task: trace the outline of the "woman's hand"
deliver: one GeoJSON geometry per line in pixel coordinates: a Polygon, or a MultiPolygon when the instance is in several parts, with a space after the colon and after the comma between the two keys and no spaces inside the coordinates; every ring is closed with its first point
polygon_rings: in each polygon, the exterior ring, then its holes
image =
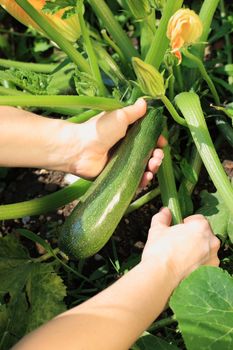
{"type": "Polygon", "coordinates": [[[158,259],[163,261],[169,271],[171,276],[175,279],[177,284],[184,278],[201,265],[207,265],[218,266],[219,264],[217,253],[220,246],[220,242],[216,236],[214,236],[207,220],[201,215],[194,215],[189,217],[184,220],[184,223],[176,225],[170,227],[172,218],[169,208],[164,208],[158,213],[152,219],[147,242],[142,255],[142,264],[155,264],[158,259]]]}
{"type": "MultiPolygon", "coordinates": [[[[84,123],[79,125],[72,125],[72,130],[70,127],[70,133],[71,137],[68,151],[70,155],[69,167],[69,171],[84,178],[92,178],[97,176],[101,172],[108,160],[109,154],[109,150],[121,139],[125,136],[128,126],[143,116],[146,112],[146,101],[140,98],[135,104],[112,112],[104,112],[84,123]]],[[[148,167],[141,181],[141,187],[145,187],[157,171],[163,159],[163,151],[159,148],[154,150],[151,158],[148,163],[148,167]]],[[[159,139],[158,146],[162,148],[166,141],[161,137],[159,139]]]]}
{"type": "MultiPolygon", "coordinates": [[[[26,167],[43,168],[62,171],[69,172],[84,178],[94,178],[100,173],[108,160],[109,155],[109,151],[121,138],[125,136],[128,126],[143,116],[146,112],[146,103],[143,99],[139,99],[135,104],[112,112],[104,112],[82,124],[75,124],[62,120],[42,117],[26,111],[6,106],[0,106],[0,123],[2,135],[0,142],[0,165],[7,167],[26,167]]],[[[153,152],[152,157],[148,163],[148,167],[142,179],[141,186],[146,186],[151,179],[161,163],[163,157],[163,153],[161,149],[157,149],[153,152]]],[[[163,138],[161,137],[157,146],[162,147],[165,142],[163,138]]]]}

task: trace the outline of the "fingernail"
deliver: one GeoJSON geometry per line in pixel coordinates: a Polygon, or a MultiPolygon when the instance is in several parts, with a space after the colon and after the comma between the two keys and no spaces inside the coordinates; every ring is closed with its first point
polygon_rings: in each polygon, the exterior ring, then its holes
{"type": "Polygon", "coordinates": [[[145,100],[141,97],[138,99],[137,100],[135,103],[137,105],[144,103],[145,103],[145,100]]]}

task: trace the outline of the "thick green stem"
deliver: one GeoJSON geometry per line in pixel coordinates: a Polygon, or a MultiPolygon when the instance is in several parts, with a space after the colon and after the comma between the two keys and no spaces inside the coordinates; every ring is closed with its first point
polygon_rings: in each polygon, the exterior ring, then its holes
{"type": "Polygon", "coordinates": [[[102,22],[117,44],[124,55],[127,61],[131,61],[132,56],[133,57],[138,56],[138,52],[137,52],[129,38],[115,18],[112,12],[105,2],[104,0],[89,0],[89,2],[96,15],[102,22]]]}
{"type": "MultiPolygon", "coordinates": [[[[203,24],[203,31],[202,35],[199,40],[201,42],[205,43],[208,39],[209,34],[211,25],[213,18],[215,12],[218,6],[220,0],[205,0],[202,5],[199,15],[200,18],[203,24]]],[[[200,56],[198,57],[202,58],[204,53],[204,47],[202,44],[199,49],[200,56]]]]}
{"type": "Polygon", "coordinates": [[[90,67],[87,61],[83,57],[73,46],[65,37],[63,37],[62,33],[57,31],[52,25],[50,25],[49,21],[44,18],[27,0],[16,0],[16,2],[34,21],[48,36],[48,37],[58,45],[77,66],[79,69],[88,73],[90,72],[90,67]]]}
{"type": "Polygon", "coordinates": [[[174,120],[179,124],[183,126],[187,126],[187,124],[184,118],[180,117],[178,113],[168,98],[164,95],[160,97],[160,98],[171,115],[174,120]]]}
{"type": "Polygon", "coordinates": [[[222,198],[226,206],[229,210],[233,216],[233,189],[222,166],[209,133],[203,113],[201,106],[199,97],[194,93],[187,93],[182,93],[176,96],[176,102],[186,120],[195,144],[202,159],[208,173],[211,179],[222,198]]]}
{"type": "Polygon", "coordinates": [[[169,45],[169,41],[166,35],[167,30],[167,26],[170,18],[174,13],[176,11],[182,6],[183,2],[183,0],[176,0],[178,1],[171,0],[167,0],[163,10],[163,14],[157,30],[155,34],[149,50],[146,56],[145,62],[151,64],[158,70],[160,65],[163,60],[165,53],[169,45]]]}
{"type": "Polygon", "coordinates": [[[0,66],[6,68],[12,68],[12,67],[26,70],[41,73],[51,73],[59,66],[56,64],[43,64],[37,63],[23,62],[6,59],[0,59],[0,66]]]}
{"type": "Polygon", "coordinates": [[[57,95],[41,96],[23,94],[19,96],[0,96],[0,105],[17,106],[43,107],[72,107],[87,108],[99,110],[112,110],[124,107],[124,104],[114,99],[102,97],[97,97],[75,96],[55,96],[57,95]]]}
{"type": "Polygon", "coordinates": [[[217,91],[213,82],[207,72],[203,63],[201,59],[191,53],[186,49],[183,49],[183,54],[189,59],[196,64],[203,78],[206,82],[213,96],[214,100],[217,105],[220,105],[220,99],[217,91]]]}
{"type": "Polygon", "coordinates": [[[76,199],[82,196],[90,186],[91,182],[84,180],[80,179],[73,184],[52,194],[39,198],[27,201],[14,204],[0,205],[0,220],[6,220],[20,218],[27,216],[39,215],[56,209],[67,204],[76,199]]]}
{"type": "Polygon", "coordinates": [[[83,9],[84,7],[83,0],[78,0],[77,3],[77,9],[80,26],[83,39],[84,45],[86,49],[89,60],[91,70],[93,78],[95,79],[98,85],[100,93],[102,96],[107,94],[107,91],[104,85],[97,60],[94,49],[91,42],[84,18],[84,13],[83,9]]]}
{"type": "MultiPolygon", "coordinates": [[[[173,168],[169,143],[163,148],[164,154],[164,158],[161,166],[158,172],[159,188],[160,188],[163,205],[169,208],[172,214],[173,224],[178,224],[182,222],[182,216],[177,192],[173,168]]],[[[168,136],[167,127],[166,127],[163,134],[167,140],[168,136]]]]}
{"type": "MultiPolygon", "coordinates": [[[[203,31],[202,35],[199,39],[200,44],[195,46],[195,54],[202,60],[204,56],[205,44],[207,42],[214,14],[218,6],[220,0],[205,0],[202,5],[199,15],[203,25],[203,31]]],[[[190,81],[190,87],[197,80],[198,72],[197,70],[193,69],[191,73],[192,73],[189,79],[190,81]]]]}

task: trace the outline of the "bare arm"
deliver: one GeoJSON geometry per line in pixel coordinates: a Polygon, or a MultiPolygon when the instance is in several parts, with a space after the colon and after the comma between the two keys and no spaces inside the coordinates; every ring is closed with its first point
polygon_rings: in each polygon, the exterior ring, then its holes
{"type": "Polygon", "coordinates": [[[169,210],[165,208],[153,218],[146,246],[143,253],[142,260],[138,265],[111,286],[86,302],[64,313],[24,338],[15,346],[13,350],[27,350],[31,349],[58,350],[63,349],[72,350],[81,349],[90,350],[94,349],[109,350],[127,350],[162,311],[174,289],[181,280],[201,264],[209,264],[215,266],[219,264],[217,253],[219,246],[219,241],[212,233],[207,221],[200,215],[189,217],[184,224],[169,227],[172,218],[169,210]]]}
{"type": "MultiPolygon", "coordinates": [[[[111,112],[104,112],[82,124],[75,124],[64,121],[39,116],[35,114],[14,108],[5,106],[0,106],[0,129],[1,133],[0,144],[0,166],[13,167],[32,167],[49,169],[70,172],[85,178],[91,178],[97,176],[101,171],[107,162],[109,149],[118,141],[125,136],[128,126],[144,115],[146,111],[146,102],[141,99],[133,105],[111,112]]],[[[161,149],[156,149],[152,157],[148,164],[148,169],[144,176],[142,185],[146,185],[152,178],[162,161],[163,153],[161,149]]],[[[163,146],[161,142],[159,146],[163,146]]]]}

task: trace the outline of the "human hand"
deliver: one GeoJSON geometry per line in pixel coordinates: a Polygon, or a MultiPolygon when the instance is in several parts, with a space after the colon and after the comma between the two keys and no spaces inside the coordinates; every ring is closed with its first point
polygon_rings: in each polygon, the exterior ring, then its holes
{"type": "MultiPolygon", "coordinates": [[[[101,172],[108,160],[109,155],[109,151],[119,140],[125,136],[128,126],[143,116],[146,112],[146,101],[140,98],[135,104],[112,112],[104,112],[84,123],[79,125],[72,125],[72,132],[69,141],[69,171],[84,178],[94,178],[101,172]]],[[[145,187],[157,171],[163,159],[163,151],[159,148],[154,150],[151,158],[148,163],[148,165],[141,182],[141,187],[145,187]]],[[[158,139],[158,147],[163,147],[166,142],[162,136],[158,139]]]]}
{"type": "Polygon", "coordinates": [[[170,227],[172,218],[170,210],[167,208],[163,208],[160,212],[155,215],[152,219],[148,237],[142,256],[142,263],[156,264],[156,259],[162,260],[171,274],[176,280],[177,284],[184,278],[201,265],[207,265],[218,266],[219,264],[217,253],[220,246],[220,242],[216,236],[214,236],[207,220],[201,215],[194,215],[189,217],[184,220],[184,223],[176,225],[170,227]]]}

